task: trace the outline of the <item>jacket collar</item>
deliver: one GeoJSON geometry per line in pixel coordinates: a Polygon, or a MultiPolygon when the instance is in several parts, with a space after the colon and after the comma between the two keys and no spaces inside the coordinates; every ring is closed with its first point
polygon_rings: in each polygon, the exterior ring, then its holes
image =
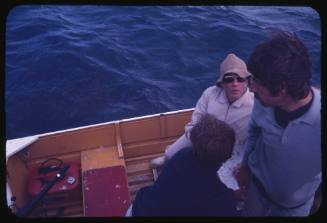
{"type": "MultiPolygon", "coordinates": [[[[233,107],[238,108],[242,106],[248,99],[250,92],[248,88],[245,93],[238,99],[231,104],[230,106],[233,107]]],[[[219,96],[218,101],[222,104],[229,104],[229,102],[226,94],[224,89],[222,87],[221,90],[219,94],[220,94],[220,98],[219,96]]]]}

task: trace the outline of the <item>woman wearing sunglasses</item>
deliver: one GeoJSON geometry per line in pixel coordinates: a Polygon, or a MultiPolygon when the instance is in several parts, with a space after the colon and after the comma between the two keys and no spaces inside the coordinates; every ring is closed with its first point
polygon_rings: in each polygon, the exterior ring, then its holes
{"type": "Polygon", "coordinates": [[[177,152],[183,148],[192,146],[189,135],[192,128],[197,122],[203,114],[211,114],[216,118],[229,124],[234,130],[236,134],[236,142],[234,148],[232,157],[224,163],[224,165],[219,169],[218,174],[222,182],[226,184],[226,186],[234,190],[239,190],[238,185],[233,174],[233,170],[241,161],[243,154],[243,147],[246,137],[246,130],[253,107],[254,99],[253,93],[249,92],[248,85],[251,75],[248,71],[245,62],[234,54],[228,54],[224,61],[220,65],[220,74],[215,86],[211,86],[204,91],[197,103],[194,111],[192,115],[192,119],[185,127],[185,133],[172,144],[167,147],[164,156],[156,158],[149,163],[154,168],[161,166],[177,152]]]}

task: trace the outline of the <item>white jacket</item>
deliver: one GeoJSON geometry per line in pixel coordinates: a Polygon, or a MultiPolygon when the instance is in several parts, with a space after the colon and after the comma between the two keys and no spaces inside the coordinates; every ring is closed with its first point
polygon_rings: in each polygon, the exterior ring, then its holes
{"type": "Polygon", "coordinates": [[[244,95],[234,102],[235,103],[230,104],[226,96],[224,89],[216,86],[211,86],[204,91],[197,103],[194,111],[192,115],[192,119],[185,127],[185,133],[166,149],[165,154],[166,157],[170,158],[182,148],[191,146],[189,135],[191,129],[202,115],[208,113],[212,115],[218,119],[227,123],[233,128],[236,134],[236,140],[232,157],[224,163],[218,172],[221,180],[231,189],[238,189],[238,186],[234,178],[230,179],[234,167],[241,162],[244,152],[243,148],[246,138],[247,126],[251,115],[254,102],[254,98],[253,94],[247,90],[244,95]]]}

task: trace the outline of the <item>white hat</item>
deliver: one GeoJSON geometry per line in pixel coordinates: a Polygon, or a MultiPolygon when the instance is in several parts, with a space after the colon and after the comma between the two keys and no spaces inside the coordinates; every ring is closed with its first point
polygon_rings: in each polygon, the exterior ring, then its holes
{"type": "Polygon", "coordinates": [[[219,86],[223,79],[225,74],[230,73],[234,73],[238,75],[243,78],[248,78],[246,77],[252,76],[251,73],[248,72],[245,62],[234,54],[228,54],[224,61],[220,64],[220,75],[216,83],[219,86]]]}

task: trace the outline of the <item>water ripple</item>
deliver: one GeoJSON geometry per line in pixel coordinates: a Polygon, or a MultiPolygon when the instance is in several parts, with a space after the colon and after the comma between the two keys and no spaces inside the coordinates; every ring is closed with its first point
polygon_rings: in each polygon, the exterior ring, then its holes
{"type": "Polygon", "coordinates": [[[84,5],[75,6],[65,5],[27,5],[14,8],[7,17],[6,30],[6,67],[5,90],[6,138],[19,137],[130,117],[193,107],[204,89],[213,84],[218,77],[218,65],[227,54],[233,52],[246,60],[257,43],[265,39],[267,29],[278,28],[296,32],[308,47],[313,66],[313,84],[320,84],[320,69],[321,35],[319,14],[309,7],[207,6],[122,6],[84,5]]]}

